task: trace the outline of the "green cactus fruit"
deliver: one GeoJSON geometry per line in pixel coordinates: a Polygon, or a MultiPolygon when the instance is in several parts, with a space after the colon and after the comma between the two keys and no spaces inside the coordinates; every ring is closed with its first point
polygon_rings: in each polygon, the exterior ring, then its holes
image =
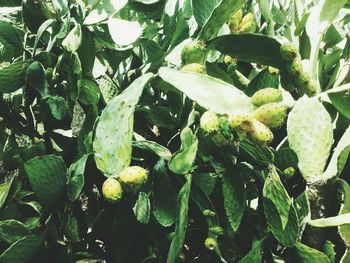
{"type": "Polygon", "coordinates": [[[121,185],[116,179],[112,178],[109,178],[105,180],[102,186],[102,193],[105,199],[111,202],[115,202],[121,199],[123,191],[121,185]]]}
{"type": "Polygon", "coordinates": [[[206,248],[210,250],[214,250],[217,246],[217,242],[214,238],[208,237],[207,239],[206,237],[205,244],[204,242],[206,248]]]}
{"type": "Polygon", "coordinates": [[[14,51],[15,51],[13,46],[8,43],[3,37],[0,37],[0,62],[7,61],[11,61],[14,55],[14,51]]]}
{"type": "Polygon", "coordinates": [[[145,169],[139,166],[132,166],[125,168],[119,175],[120,181],[126,184],[137,185],[142,184],[146,182],[148,178],[148,171],[145,169]]]}
{"type": "Polygon", "coordinates": [[[286,69],[289,75],[294,76],[292,77],[297,77],[303,73],[303,67],[300,59],[297,58],[293,60],[293,61],[286,65],[286,69]]]}
{"type": "Polygon", "coordinates": [[[251,98],[251,100],[252,104],[258,107],[269,103],[276,102],[281,102],[282,100],[283,99],[281,90],[273,88],[264,88],[255,92],[251,98]]]}
{"type": "Polygon", "coordinates": [[[216,214],[214,211],[207,209],[203,211],[203,216],[206,217],[214,217],[216,214]]]}
{"type": "Polygon", "coordinates": [[[283,60],[288,61],[286,62],[291,62],[295,59],[299,57],[299,53],[298,49],[294,44],[290,43],[285,43],[287,44],[282,44],[280,48],[280,54],[283,60]]]}
{"type": "Polygon", "coordinates": [[[228,115],[228,123],[231,128],[234,129],[240,128],[244,130],[249,130],[250,125],[252,118],[252,117],[250,114],[242,112],[235,112],[228,115]]]}
{"type": "Polygon", "coordinates": [[[215,132],[219,130],[219,118],[216,113],[215,113],[211,111],[208,111],[204,112],[200,119],[200,126],[205,132],[210,133],[215,132]]]}
{"type": "Polygon", "coordinates": [[[204,43],[200,41],[196,40],[190,40],[183,48],[181,54],[181,58],[183,66],[184,65],[194,63],[204,64],[206,56],[206,51],[204,43]]]}
{"type": "Polygon", "coordinates": [[[224,229],[222,227],[218,226],[211,226],[213,227],[209,227],[209,232],[210,232],[216,235],[223,235],[224,233],[224,229]]]}
{"type": "Polygon", "coordinates": [[[224,116],[223,116],[219,118],[219,127],[221,132],[226,139],[230,141],[233,137],[230,127],[229,123],[228,122],[228,118],[224,116]]]}
{"type": "Polygon", "coordinates": [[[253,117],[266,125],[271,128],[275,128],[281,126],[284,122],[287,116],[287,111],[288,107],[284,105],[277,103],[268,103],[256,109],[253,113],[253,117]]]}
{"type": "Polygon", "coordinates": [[[311,97],[317,94],[317,86],[315,81],[311,80],[311,82],[310,80],[304,90],[304,92],[307,96],[311,97]]]}
{"type": "Polygon", "coordinates": [[[255,32],[256,28],[257,24],[256,26],[255,16],[255,15],[251,12],[245,15],[240,23],[238,32],[239,34],[246,33],[250,33],[255,32]]]}
{"type": "Polygon", "coordinates": [[[242,9],[239,9],[237,12],[232,15],[229,21],[229,26],[231,33],[237,33],[239,29],[240,22],[241,22],[243,17],[243,13],[242,9]]]}
{"type": "Polygon", "coordinates": [[[224,62],[226,65],[230,65],[235,64],[237,63],[237,59],[227,55],[225,55],[224,58],[224,62]]]}
{"type": "Polygon", "coordinates": [[[267,68],[269,73],[273,75],[275,75],[279,74],[279,69],[271,66],[267,66],[269,67],[267,68]]]}
{"type": "Polygon", "coordinates": [[[253,120],[252,123],[251,130],[248,134],[251,140],[252,139],[255,143],[260,144],[265,144],[271,142],[273,139],[273,134],[269,128],[264,124],[261,122],[257,120],[253,120]]]}
{"type": "Polygon", "coordinates": [[[216,132],[211,134],[211,139],[214,144],[218,147],[224,147],[229,145],[230,144],[230,140],[225,137],[221,130],[220,130],[216,132]]]}
{"type": "Polygon", "coordinates": [[[302,73],[297,76],[296,77],[294,80],[297,87],[302,88],[300,89],[305,89],[311,80],[311,77],[309,73],[304,71],[302,73]]]}
{"type": "Polygon", "coordinates": [[[331,241],[327,240],[326,240],[323,246],[323,252],[326,254],[330,261],[330,263],[334,263],[335,262],[336,254],[335,250],[335,246],[331,241]]]}
{"type": "Polygon", "coordinates": [[[289,167],[283,170],[283,175],[288,179],[292,177],[293,177],[294,173],[295,175],[295,169],[293,167],[289,167]]]}
{"type": "Polygon", "coordinates": [[[193,63],[185,65],[181,68],[181,71],[186,72],[193,73],[206,74],[206,71],[204,65],[197,63],[193,63]]]}

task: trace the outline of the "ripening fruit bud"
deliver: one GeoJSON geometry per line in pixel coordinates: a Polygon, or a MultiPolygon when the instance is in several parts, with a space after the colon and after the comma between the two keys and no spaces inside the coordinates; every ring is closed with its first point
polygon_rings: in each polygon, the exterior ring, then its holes
{"type": "Polygon", "coordinates": [[[314,96],[315,94],[316,96],[317,90],[316,82],[312,80],[311,80],[305,88],[304,91],[304,93],[310,97],[314,96]]]}
{"type": "Polygon", "coordinates": [[[266,104],[274,102],[281,102],[283,98],[282,96],[282,92],[278,89],[272,88],[264,88],[255,92],[251,98],[251,100],[252,104],[258,107],[263,105],[266,104]]]}
{"type": "Polygon", "coordinates": [[[228,115],[228,123],[231,128],[234,129],[238,128],[238,127],[244,130],[249,130],[250,125],[252,118],[252,117],[250,114],[242,112],[235,112],[228,115]]]}
{"type": "Polygon", "coordinates": [[[112,178],[109,178],[105,180],[102,186],[102,193],[105,199],[111,202],[115,202],[121,199],[123,191],[121,185],[116,179],[112,178]]]}
{"type": "Polygon", "coordinates": [[[148,171],[145,169],[139,166],[132,166],[125,168],[119,175],[120,180],[124,183],[127,184],[141,184],[146,182],[148,178],[148,171]]]}
{"type": "Polygon", "coordinates": [[[200,119],[200,126],[205,132],[210,133],[215,132],[219,130],[219,119],[217,115],[213,112],[211,111],[208,111],[204,112],[200,119]]]}
{"type": "Polygon", "coordinates": [[[273,75],[277,75],[279,73],[279,69],[277,68],[273,68],[275,67],[268,66],[268,72],[273,75]]]}
{"type": "Polygon", "coordinates": [[[210,250],[214,250],[217,246],[217,241],[213,238],[208,237],[207,239],[206,237],[205,243],[205,247],[210,250]]]}
{"type": "Polygon", "coordinates": [[[284,122],[287,116],[287,111],[288,107],[278,103],[268,103],[258,108],[254,111],[253,116],[255,119],[261,122],[269,127],[274,128],[281,126],[284,122]]]}
{"type": "Polygon", "coordinates": [[[206,217],[214,217],[216,214],[214,211],[207,209],[203,211],[203,216],[206,217]]]}
{"type": "Polygon", "coordinates": [[[298,49],[295,45],[291,43],[286,43],[288,44],[282,44],[280,48],[280,52],[282,59],[288,62],[290,62],[299,57],[299,53],[298,49]]]}
{"type": "Polygon", "coordinates": [[[190,40],[183,48],[181,54],[181,58],[182,62],[184,65],[194,63],[204,64],[206,55],[206,50],[203,42],[196,40],[190,40]]]}
{"type": "Polygon", "coordinates": [[[209,231],[212,233],[216,235],[223,235],[224,233],[224,229],[222,227],[218,226],[211,226],[213,227],[209,227],[209,231]]]}
{"type": "Polygon", "coordinates": [[[204,65],[197,63],[193,63],[185,65],[181,68],[181,71],[186,72],[193,73],[206,74],[205,68],[204,65]]]}
{"type": "Polygon", "coordinates": [[[291,63],[287,64],[286,69],[289,75],[294,76],[292,77],[297,77],[303,73],[303,67],[300,59],[294,59],[291,63]]]}
{"type": "Polygon", "coordinates": [[[218,147],[224,147],[230,145],[230,140],[224,136],[224,135],[220,129],[219,131],[212,134],[211,139],[214,144],[218,147]]]}
{"type": "Polygon", "coordinates": [[[269,128],[258,120],[254,120],[252,123],[251,130],[249,133],[250,138],[255,142],[259,144],[263,144],[268,143],[273,140],[273,134],[269,128]]]}
{"type": "Polygon", "coordinates": [[[293,167],[289,167],[283,170],[283,175],[288,179],[292,177],[295,173],[295,169],[293,167]]]}
{"type": "Polygon", "coordinates": [[[256,25],[255,16],[252,12],[249,13],[245,15],[240,23],[238,33],[246,33],[255,32],[256,28],[256,25]]]}
{"type": "Polygon", "coordinates": [[[243,13],[242,9],[239,9],[237,12],[232,15],[229,21],[229,26],[231,33],[237,33],[239,29],[240,22],[241,22],[243,17],[243,13]]]}
{"type": "Polygon", "coordinates": [[[227,55],[225,55],[224,58],[224,63],[227,65],[235,64],[237,63],[237,59],[227,55]]]}
{"type": "Polygon", "coordinates": [[[294,80],[296,85],[300,88],[303,89],[305,89],[307,85],[308,85],[311,80],[311,77],[309,73],[304,71],[302,73],[297,76],[296,76],[294,80]]]}

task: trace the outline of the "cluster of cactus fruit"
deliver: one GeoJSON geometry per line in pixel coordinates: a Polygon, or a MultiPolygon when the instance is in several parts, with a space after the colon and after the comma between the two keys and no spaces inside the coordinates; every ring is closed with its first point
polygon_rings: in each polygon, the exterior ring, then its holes
{"type": "Polygon", "coordinates": [[[102,189],[102,193],[105,199],[110,202],[115,202],[119,201],[122,197],[123,193],[123,188],[134,187],[140,186],[147,181],[148,177],[148,171],[140,166],[131,166],[126,168],[115,177],[110,177],[103,182],[102,189]]]}
{"type": "Polygon", "coordinates": [[[257,25],[255,18],[255,16],[252,12],[246,13],[248,14],[243,15],[243,10],[239,9],[237,12],[232,15],[229,22],[229,26],[231,33],[238,34],[248,33],[252,33],[255,32],[257,25]]]}
{"type": "Polygon", "coordinates": [[[234,112],[225,116],[219,116],[215,113],[211,111],[204,112],[200,120],[200,127],[207,134],[209,134],[213,142],[219,147],[231,145],[235,139],[240,140],[246,137],[258,144],[265,145],[269,143],[273,140],[273,134],[270,128],[278,128],[284,123],[287,116],[288,107],[282,104],[282,94],[280,90],[272,88],[266,88],[255,92],[251,98],[252,103],[257,107],[252,113],[240,112],[234,112]]]}
{"type": "Polygon", "coordinates": [[[181,52],[181,56],[182,66],[181,71],[186,72],[204,74],[206,74],[206,72],[204,64],[205,64],[207,51],[203,42],[198,40],[194,40],[190,39],[184,46],[181,52]]]}
{"type": "Polygon", "coordinates": [[[299,52],[296,46],[291,43],[281,44],[280,53],[282,58],[286,63],[286,71],[290,78],[289,79],[293,82],[293,86],[296,87],[297,92],[301,94],[305,94],[310,97],[315,95],[317,91],[316,83],[311,77],[309,73],[304,69],[299,52]]]}

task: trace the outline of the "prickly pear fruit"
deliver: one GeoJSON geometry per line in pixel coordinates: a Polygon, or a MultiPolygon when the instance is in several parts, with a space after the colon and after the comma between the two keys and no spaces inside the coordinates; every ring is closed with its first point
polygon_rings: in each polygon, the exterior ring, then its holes
{"type": "Polygon", "coordinates": [[[273,75],[277,75],[279,73],[279,69],[277,68],[273,68],[275,67],[268,66],[268,72],[273,75]]]}
{"type": "Polygon", "coordinates": [[[296,58],[291,63],[287,64],[286,69],[289,75],[294,76],[292,77],[297,77],[303,73],[303,67],[300,59],[296,58]]]}
{"type": "Polygon", "coordinates": [[[148,171],[145,169],[139,166],[132,166],[125,168],[119,175],[120,181],[126,184],[137,184],[135,185],[141,184],[146,182],[148,178],[148,171]]]}
{"type": "Polygon", "coordinates": [[[253,116],[255,119],[261,122],[271,128],[275,128],[281,126],[284,122],[287,116],[287,111],[288,107],[278,103],[269,103],[262,106],[261,106],[254,111],[253,116]]]}
{"type": "Polygon", "coordinates": [[[304,71],[302,73],[297,76],[296,76],[294,80],[296,85],[300,88],[303,89],[306,87],[311,80],[311,77],[309,73],[304,71]]]}
{"type": "Polygon", "coordinates": [[[181,68],[181,71],[185,72],[194,73],[206,74],[205,68],[204,65],[197,63],[193,63],[185,65],[181,68]]]}
{"type": "Polygon", "coordinates": [[[225,55],[224,58],[224,63],[227,65],[229,65],[237,63],[237,59],[227,55],[225,55]]]}
{"type": "Polygon", "coordinates": [[[207,239],[206,237],[205,243],[205,247],[210,250],[214,250],[217,246],[217,241],[213,238],[208,237],[207,239]]]}
{"type": "Polygon", "coordinates": [[[196,40],[190,40],[183,48],[181,54],[181,58],[182,62],[184,65],[194,63],[204,64],[206,55],[206,51],[204,43],[200,41],[196,40]]]}
{"type": "Polygon", "coordinates": [[[242,9],[239,9],[237,12],[232,15],[229,21],[229,26],[231,33],[237,33],[239,29],[240,22],[241,22],[243,17],[243,13],[242,9]]]}
{"type": "Polygon", "coordinates": [[[228,120],[228,118],[224,116],[221,116],[219,120],[219,126],[220,130],[225,138],[229,140],[233,139],[233,137],[228,120]]]}
{"type": "Polygon", "coordinates": [[[105,180],[102,186],[102,193],[105,199],[111,202],[115,202],[121,199],[123,191],[121,185],[116,179],[112,178],[109,178],[105,180]]]}
{"type": "Polygon", "coordinates": [[[310,80],[304,90],[304,93],[310,97],[315,96],[317,92],[317,89],[316,82],[312,80],[311,81],[310,80]]]}
{"type": "Polygon", "coordinates": [[[251,139],[255,142],[259,144],[264,144],[268,143],[273,140],[273,134],[269,128],[261,122],[257,120],[253,120],[251,128],[251,130],[248,134],[251,139]]]}
{"type": "Polygon", "coordinates": [[[283,170],[283,174],[287,179],[291,178],[294,174],[295,173],[295,169],[293,167],[289,167],[283,170]]]}
{"type": "Polygon", "coordinates": [[[246,130],[245,128],[250,125],[252,118],[252,117],[250,114],[242,112],[235,112],[228,115],[228,123],[229,125],[232,129],[241,128],[244,130],[246,130]]]}
{"type": "Polygon", "coordinates": [[[238,33],[244,33],[255,32],[256,28],[256,26],[255,15],[252,13],[248,13],[243,17],[241,22],[240,23],[238,33]]]}
{"type": "Polygon", "coordinates": [[[258,107],[263,105],[266,104],[274,102],[281,102],[283,98],[282,96],[282,92],[278,89],[272,88],[264,88],[255,92],[251,98],[251,100],[252,104],[258,107]]]}
{"type": "Polygon", "coordinates": [[[205,132],[210,133],[215,132],[219,130],[219,119],[217,115],[213,112],[211,111],[208,111],[204,112],[200,119],[200,126],[205,132]]]}
{"type": "Polygon", "coordinates": [[[209,231],[212,233],[216,235],[223,235],[224,233],[224,229],[222,227],[218,226],[211,226],[213,227],[209,227],[209,231]]]}
{"type": "Polygon", "coordinates": [[[285,43],[287,44],[282,44],[280,48],[280,52],[282,59],[288,62],[291,62],[298,57],[299,57],[299,53],[298,49],[294,44],[290,43],[285,43]]]}

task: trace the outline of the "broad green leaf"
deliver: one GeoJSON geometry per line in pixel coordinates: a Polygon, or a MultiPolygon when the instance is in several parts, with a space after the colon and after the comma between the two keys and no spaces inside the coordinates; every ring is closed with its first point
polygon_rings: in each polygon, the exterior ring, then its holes
{"type": "Polygon", "coordinates": [[[262,239],[262,240],[254,242],[252,249],[248,252],[248,254],[243,257],[239,262],[240,263],[260,263],[262,259],[262,254],[263,244],[265,240],[266,239],[262,239]]]}
{"type": "Polygon", "coordinates": [[[82,31],[81,26],[80,24],[76,24],[74,28],[73,28],[62,42],[62,46],[68,51],[70,52],[74,52],[77,51],[81,44],[82,40],[82,31]]]}
{"type": "Polygon", "coordinates": [[[169,149],[153,141],[144,140],[141,140],[133,142],[133,147],[135,147],[141,149],[148,150],[153,152],[163,159],[168,160],[170,159],[172,155],[169,149]]]}
{"type": "Polygon", "coordinates": [[[283,147],[285,148],[281,148],[275,153],[274,157],[275,156],[274,164],[281,170],[283,170],[289,167],[297,168],[298,166],[298,158],[295,152],[289,147],[283,147]]]}
{"type": "Polygon", "coordinates": [[[222,188],[224,204],[225,212],[231,227],[235,233],[236,232],[241,222],[245,209],[246,196],[244,183],[242,175],[238,173],[233,172],[236,169],[232,168],[232,172],[228,171],[225,172],[222,178],[222,188]]]}
{"type": "Polygon", "coordinates": [[[30,262],[31,258],[33,257],[43,244],[44,240],[43,236],[34,235],[30,235],[22,238],[13,244],[3,252],[0,256],[0,262],[6,263],[8,262],[25,263],[30,262]]]}
{"type": "Polygon", "coordinates": [[[133,213],[134,211],[135,216],[139,222],[143,224],[147,224],[149,222],[151,209],[150,205],[150,201],[149,197],[146,193],[142,192],[140,192],[137,200],[133,208],[133,213]]]}
{"type": "Polygon", "coordinates": [[[190,172],[194,167],[193,167],[197,152],[198,146],[198,140],[189,127],[185,127],[180,133],[181,143],[181,147],[178,151],[174,153],[168,164],[170,170],[175,173],[180,174],[186,174],[190,172]]]}
{"type": "Polygon", "coordinates": [[[307,246],[299,242],[298,241],[289,256],[289,261],[287,262],[309,263],[313,262],[324,263],[330,263],[329,258],[323,253],[313,248],[307,246]]]}
{"type": "Polygon", "coordinates": [[[63,120],[66,115],[68,108],[66,101],[63,97],[59,96],[50,96],[47,103],[48,103],[51,113],[54,118],[58,120],[63,120]]]}
{"type": "Polygon", "coordinates": [[[154,167],[153,171],[154,179],[154,186],[153,190],[154,196],[154,209],[153,214],[156,219],[162,226],[166,227],[170,226],[175,222],[176,216],[176,193],[174,188],[169,179],[165,165],[164,160],[160,159],[158,163],[154,167]]]}
{"type": "Polygon", "coordinates": [[[193,177],[193,183],[199,187],[205,194],[209,196],[214,189],[217,181],[217,175],[214,173],[196,173],[193,177]]]}
{"type": "Polygon", "coordinates": [[[333,150],[333,154],[329,163],[326,170],[323,175],[324,180],[326,180],[336,177],[334,176],[339,176],[343,170],[347,161],[350,151],[350,125],[338,142],[337,147],[333,150]]]}
{"type": "Polygon", "coordinates": [[[23,60],[25,61],[21,61],[15,62],[7,66],[3,67],[0,68],[0,92],[5,93],[11,93],[21,88],[25,83],[25,77],[26,71],[28,67],[33,61],[34,60],[23,60]]]}
{"type": "Polygon", "coordinates": [[[273,163],[274,157],[273,153],[267,146],[263,146],[257,145],[254,143],[250,141],[245,139],[246,140],[242,140],[239,144],[239,151],[242,156],[247,159],[254,164],[255,163],[259,165],[265,165],[273,163]]]}
{"type": "Polygon", "coordinates": [[[264,35],[254,34],[242,34],[238,35],[233,34],[221,36],[212,40],[208,44],[208,48],[214,49],[243,61],[260,64],[273,66],[278,68],[282,67],[284,63],[280,54],[280,48],[281,44],[276,39],[264,35]]]}
{"type": "Polygon", "coordinates": [[[330,92],[329,91],[328,96],[331,101],[333,106],[343,115],[347,118],[350,119],[350,109],[348,106],[350,103],[350,95],[349,91],[345,91],[341,92],[330,92]]]}
{"type": "Polygon", "coordinates": [[[277,74],[271,74],[268,69],[264,69],[249,83],[247,87],[244,91],[248,96],[252,96],[256,91],[269,87],[270,87],[278,89],[279,83],[279,75],[277,74]]]}
{"type": "Polygon", "coordinates": [[[343,225],[350,224],[350,213],[344,213],[346,214],[341,214],[337,216],[325,218],[309,220],[308,223],[310,225],[314,227],[330,227],[339,226],[343,225]]]}
{"type": "Polygon", "coordinates": [[[122,46],[127,46],[132,44],[140,37],[142,33],[142,29],[140,25],[137,21],[129,21],[116,18],[110,18],[108,22],[108,26],[110,34],[113,40],[117,45],[122,46]]]}
{"type": "Polygon", "coordinates": [[[84,186],[84,173],[86,165],[86,163],[90,154],[85,154],[79,159],[70,166],[69,171],[69,176],[67,184],[67,189],[68,197],[71,202],[75,201],[79,196],[84,186]]]}
{"type": "Polygon", "coordinates": [[[270,171],[268,177],[265,182],[263,190],[263,196],[264,212],[269,228],[276,239],[278,240],[281,245],[289,247],[294,245],[297,240],[299,233],[299,229],[298,218],[297,213],[292,201],[282,183],[274,167],[270,171]]]}
{"type": "Polygon", "coordinates": [[[79,224],[79,215],[75,209],[67,206],[61,219],[61,223],[64,236],[71,242],[76,243],[80,241],[81,239],[81,232],[82,232],[80,228],[83,224],[80,222],[79,224]]]}
{"type": "Polygon", "coordinates": [[[193,14],[199,26],[202,27],[205,23],[209,17],[211,13],[218,1],[216,0],[209,0],[205,1],[199,0],[192,0],[191,2],[192,6],[193,14]]]}
{"type": "Polygon", "coordinates": [[[244,5],[245,0],[221,0],[216,6],[211,13],[208,19],[204,25],[199,35],[199,38],[204,41],[207,41],[212,38],[216,37],[219,31],[223,24],[227,22],[231,16],[233,14],[244,5]]]}
{"type": "Polygon", "coordinates": [[[322,175],[328,159],[333,141],[333,131],[331,117],[322,104],[317,98],[309,98],[305,96],[298,100],[289,114],[287,122],[287,128],[288,140],[291,148],[294,150],[298,157],[298,165],[302,175],[307,182],[311,183],[322,179],[322,175]]]}
{"type": "Polygon", "coordinates": [[[305,191],[297,197],[294,201],[293,203],[298,215],[299,223],[300,228],[303,228],[308,221],[309,221],[311,216],[310,203],[307,195],[305,191]]]}
{"type": "Polygon", "coordinates": [[[93,80],[85,78],[84,77],[81,81],[81,85],[80,89],[79,100],[80,102],[86,105],[96,104],[99,102],[100,98],[100,90],[97,84],[93,80]]]}
{"type": "Polygon", "coordinates": [[[79,57],[82,65],[82,68],[83,76],[91,76],[94,66],[96,55],[96,49],[95,40],[92,32],[86,28],[82,27],[82,39],[81,44],[78,50],[79,57]]]}
{"type": "Polygon", "coordinates": [[[237,111],[245,111],[250,112],[254,110],[249,97],[244,94],[244,93],[228,83],[222,81],[205,75],[187,73],[164,67],[159,70],[159,74],[162,79],[172,85],[198,104],[207,109],[220,114],[225,114],[237,111]]]}
{"type": "Polygon", "coordinates": [[[7,181],[0,185],[0,207],[1,209],[4,204],[6,200],[8,195],[11,188],[12,182],[13,182],[13,178],[12,178],[8,180],[7,181]]]}
{"type": "Polygon", "coordinates": [[[7,42],[15,47],[20,50],[22,50],[23,47],[22,42],[17,33],[14,27],[9,23],[5,21],[0,21],[0,36],[4,38],[7,42]]]}
{"type": "Polygon", "coordinates": [[[11,244],[15,243],[15,242],[21,238],[30,234],[30,232],[28,228],[22,223],[20,221],[14,220],[10,220],[0,221],[0,239],[5,242],[11,244]]]}
{"type": "MultiPolygon", "coordinates": [[[[338,179],[339,186],[343,196],[343,198],[341,206],[339,213],[339,215],[346,214],[346,212],[349,216],[350,210],[350,187],[348,183],[344,180],[340,179],[338,179]]],[[[350,224],[346,224],[348,225],[343,225],[338,227],[338,231],[340,235],[347,247],[350,247],[350,224]]]]}
{"type": "Polygon", "coordinates": [[[45,97],[49,95],[48,86],[48,84],[46,80],[44,67],[43,67],[41,63],[37,61],[35,61],[29,65],[27,69],[25,77],[25,81],[26,85],[30,86],[38,91],[43,98],[47,98],[45,97]]]}
{"type": "Polygon", "coordinates": [[[178,195],[177,202],[177,216],[175,224],[175,232],[174,237],[171,243],[167,259],[167,263],[172,263],[177,262],[179,256],[182,250],[184,244],[187,226],[188,220],[189,200],[191,188],[192,177],[191,173],[185,176],[186,182],[182,187],[178,195]]]}
{"type": "Polygon", "coordinates": [[[84,21],[84,25],[87,25],[96,24],[106,20],[110,17],[115,13],[121,9],[126,5],[128,1],[126,0],[103,0],[99,1],[96,1],[94,5],[90,11],[88,13],[84,21]]]}
{"type": "Polygon", "coordinates": [[[132,141],[134,118],[133,113],[145,86],[150,80],[154,74],[148,73],[138,78],[125,90],[111,101],[102,112],[96,127],[95,138],[93,144],[94,152],[95,152],[94,156],[97,168],[106,176],[115,176],[122,170],[130,165],[132,149],[132,141]]]}
{"type": "Polygon", "coordinates": [[[41,204],[47,207],[51,207],[56,204],[59,199],[63,197],[66,185],[66,175],[67,171],[65,163],[62,158],[57,156],[51,155],[45,155],[47,156],[36,157],[24,163],[24,169],[27,175],[33,190],[41,204]]]}

